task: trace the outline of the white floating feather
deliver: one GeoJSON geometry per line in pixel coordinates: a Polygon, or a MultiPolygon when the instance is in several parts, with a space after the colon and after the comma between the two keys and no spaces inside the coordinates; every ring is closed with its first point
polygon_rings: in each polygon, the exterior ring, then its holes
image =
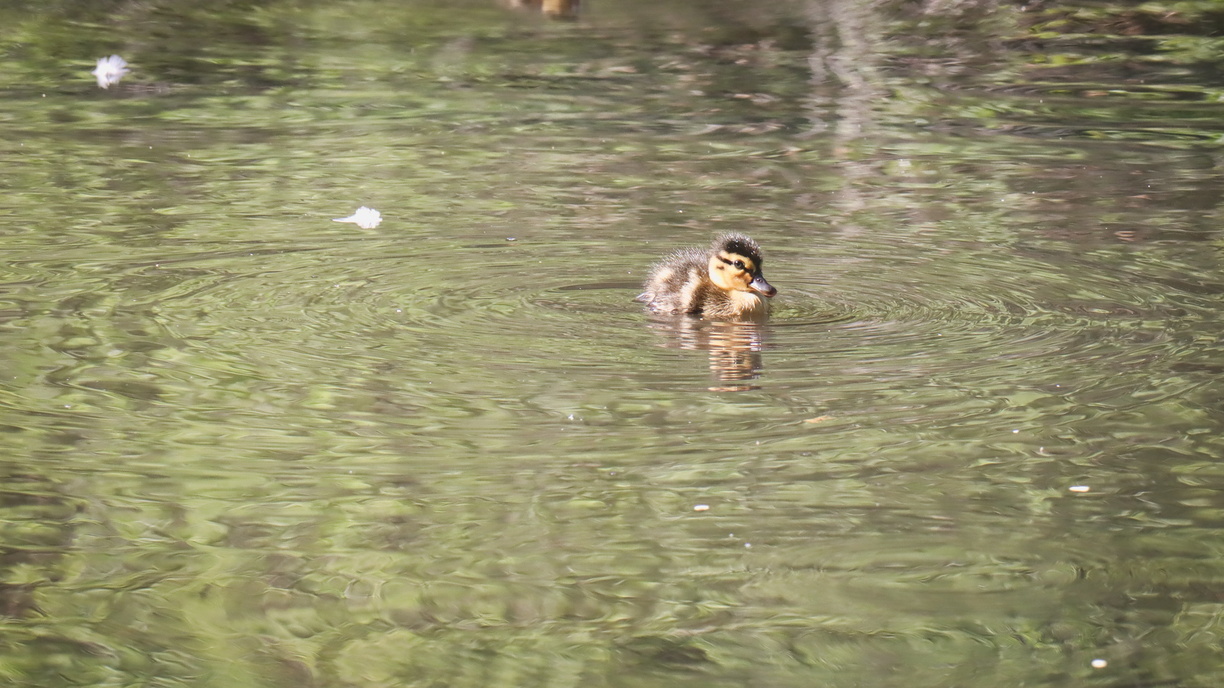
{"type": "Polygon", "coordinates": [[[378,226],[381,221],[381,215],[379,211],[365,206],[360,206],[353,215],[343,218],[336,218],[332,221],[351,223],[355,224],[364,229],[372,229],[378,226]]]}
{"type": "Polygon", "coordinates": [[[106,89],[111,85],[116,84],[130,71],[127,67],[127,62],[121,57],[117,55],[111,55],[111,56],[98,59],[96,68],[91,73],[96,79],[99,87],[106,89]]]}

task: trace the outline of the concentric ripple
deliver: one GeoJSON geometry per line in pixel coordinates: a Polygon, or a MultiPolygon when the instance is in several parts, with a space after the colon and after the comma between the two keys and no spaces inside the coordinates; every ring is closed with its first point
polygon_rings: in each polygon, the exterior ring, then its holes
{"type": "MultiPolygon", "coordinates": [[[[643,350],[652,335],[638,324],[642,317],[624,283],[592,283],[589,270],[573,270],[588,282],[538,269],[519,246],[455,247],[423,240],[410,253],[376,238],[370,240],[255,247],[98,259],[75,269],[94,275],[60,295],[51,312],[39,315],[36,304],[11,300],[16,326],[45,335],[51,348],[67,356],[67,364],[34,384],[49,385],[59,406],[102,411],[119,406],[135,419],[171,415],[231,431],[307,432],[326,427],[353,429],[374,425],[465,435],[476,424],[494,444],[520,445],[524,419],[575,422],[591,404],[587,391],[625,380],[634,363],[624,353],[643,350]],[[421,264],[422,251],[433,261],[421,264]]],[[[31,286],[46,297],[54,266],[36,265],[42,283],[31,286]]]]}
{"type": "MultiPolygon", "coordinates": [[[[536,422],[554,424],[578,445],[597,436],[612,451],[675,443],[667,434],[605,433],[628,424],[706,426],[712,409],[701,398],[676,398],[659,407],[659,392],[746,392],[728,406],[719,433],[726,441],[793,441],[793,423],[827,415],[842,419],[825,428],[853,429],[846,421],[965,428],[986,424],[1002,429],[1055,427],[1106,409],[1120,414],[1191,390],[1201,378],[1152,373],[1198,356],[1191,332],[1197,315],[1213,308],[1214,293],[1171,293],[1167,280],[1144,279],[1088,257],[1050,252],[981,251],[884,261],[881,246],[845,246],[846,256],[819,256],[820,274],[802,275],[784,255],[769,274],[781,291],[772,320],[766,325],[655,321],[632,301],[638,284],[578,243],[460,243],[423,237],[409,251],[383,237],[343,238],[336,242],[267,245],[98,260],[75,267],[90,277],[63,294],[48,313],[27,312],[15,321],[41,334],[66,362],[44,378],[60,404],[99,409],[118,404],[139,417],[177,413],[192,419],[263,429],[398,426],[424,437],[467,437],[478,427],[484,444],[506,447],[557,441],[545,435],[525,439],[536,422]],[[764,431],[755,411],[741,417],[744,403],[781,404],[789,411],[770,414],[764,431]]],[[[40,263],[35,288],[45,295],[59,268],[40,263]]],[[[9,311],[27,311],[14,289],[9,311]]],[[[610,242],[611,255],[634,250],[610,242]]]]}
{"type": "Polygon", "coordinates": [[[805,378],[834,392],[842,401],[824,408],[852,413],[869,412],[878,422],[971,425],[982,422],[1013,426],[1054,425],[1092,413],[1087,406],[1123,410],[1180,395],[1203,381],[1172,375],[1155,384],[1152,370],[1169,369],[1195,349],[1191,311],[1209,314],[1212,300],[1186,293],[1172,297],[1166,284],[1086,258],[1057,253],[1024,255],[969,253],[950,265],[947,259],[890,266],[858,259],[845,260],[816,280],[794,275],[776,281],[789,297],[773,321],[772,355],[765,361],[763,374],[791,385],[805,378]]]}

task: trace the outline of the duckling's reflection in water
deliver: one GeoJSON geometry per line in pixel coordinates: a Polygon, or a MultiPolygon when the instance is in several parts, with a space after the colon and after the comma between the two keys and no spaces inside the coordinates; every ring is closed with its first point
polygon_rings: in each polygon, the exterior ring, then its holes
{"type": "Polygon", "coordinates": [[[707,351],[713,383],[708,389],[712,391],[745,391],[758,388],[751,382],[759,377],[762,366],[761,352],[764,348],[765,328],[762,323],[750,321],[737,322],[704,320],[683,316],[677,317],[652,319],[650,326],[667,338],[666,347],[693,350],[707,351]]]}
{"type": "Polygon", "coordinates": [[[571,20],[577,18],[579,13],[579,0],[502,0],[503,4],[514,9],[535,11],[553,19],[571,20]]]}

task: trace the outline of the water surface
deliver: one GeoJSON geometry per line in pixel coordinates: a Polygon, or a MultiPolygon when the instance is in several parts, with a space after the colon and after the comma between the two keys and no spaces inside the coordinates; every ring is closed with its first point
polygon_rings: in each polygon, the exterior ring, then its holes
{"type": "Polygon", "coordinates": [[[377,686],[812,686],[1216,685],[1219,681],[1220,379],[1219,84],[1210,76],[1209,16],[1005,8],[788,3],[744,16],[734,3],[588,3],[572,22],[484,3],[273,2],[188,9],[158,2],[8,11],[10,70],[0,76],[3,243],[0,342],[9,363],[0,388],[5,549],[0,568],[6,631],[0,673],[10,685],[377,686]],[[776,311],[764,326],[650,318],[632,299],[655,259],[726,231],[748,232],[763,245],[776,311]],[[89,74],[98,56],[123,54],[133,72],[103,91],[89,74]],[[384,214],[376,229],[332,222],[363,204],[384,214]]]}

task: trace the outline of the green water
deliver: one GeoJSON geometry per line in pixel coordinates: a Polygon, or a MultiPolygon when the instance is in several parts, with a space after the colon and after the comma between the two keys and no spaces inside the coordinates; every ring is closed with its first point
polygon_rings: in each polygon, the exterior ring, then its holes
{"type": "Polygon", "coordinates": [[[1221,87],[1211,11],[931,4],[614,2],[590,0],[575,21],[555,21],[488,2],[69,2],[0,9],[0,171],[0,432],[0,680],[11,686],[931,686],[1217,686],[1224,677],[1222,398],[1221,87]],[[632,301],[651,263],[726,230],[749,233],[762,244],[776,308],[765,325],[651,319],[632,301]],[[103,91],[88,72],[108,54],[122,54],[132,72],[103,91]],[[376,229],[333,222],[364,204],[383,213],[376,229]]]}

